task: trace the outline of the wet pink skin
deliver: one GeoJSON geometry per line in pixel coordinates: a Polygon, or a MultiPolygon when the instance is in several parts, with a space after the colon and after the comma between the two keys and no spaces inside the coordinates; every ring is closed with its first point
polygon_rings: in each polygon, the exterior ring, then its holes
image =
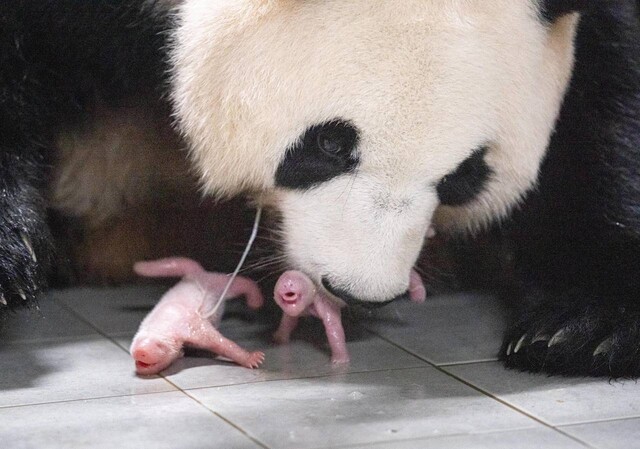
{"type": "MultiPolygon", "coordinates": [[[[221,334],[216,328],[219,324],[224,308],[222,303],[212,318],[203,318],[204,314],[215,307],[229,279],[227,275],[207,272],[195,261],[184,258],[171,258],[148,262],[137,262],[133,268],[137,274],[147,277],[182,277],[181,281],[169,290],[143,321],[131,345],[130,352],[136,363],[136,372],[141,375],[149,375],[156,374],[168,367],[177,359],[182,356],[184,347],[192,347],[209,351],[229,359],[248,368],[257,368],[264,360],[264,354],[260,352],[248,352],[221,334]],[[207,302],[203,304],[204,297],[207,302]]],[[[249,308],[258,309],[263,305],[264,300],[257,285],[247,278],[237,277],[226,296],[230,298],[245,295],[249,308]]]]}
{"type": "Polygon", "coordinates": [[[410,276],[410,281],[409,290],[410,300],[415,303],[419,303],[420,304],[425,302],[427,297],[426,288],[424,284],[420,275],[413,269],[410,276]]]}
{"type": "MultiPolygon", "coordinates": [[[[332,353],[331,360],[333,364],[349,364],[350,358],[346,345],[345,336],[341,318],[341,310],[343,306],[323,292],[318,290],[312,280],[303,273],[296,271],[288,271],[281,276],[276,284],[274,291],[274,300],[283,311],[283,315],[278,329],[274,334],[274,340],[278,343],[288,343],[292,333],[297,326],[300,317],[311,315],[322,320],[332,353]]],[[[412,270],[409,289],[411,301],[422,304],[426,299],[426,290],[419,274],[412,270]]]]}

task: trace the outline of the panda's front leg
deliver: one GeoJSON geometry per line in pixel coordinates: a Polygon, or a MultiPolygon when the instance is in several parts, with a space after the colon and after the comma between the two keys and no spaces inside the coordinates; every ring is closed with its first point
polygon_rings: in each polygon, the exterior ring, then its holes
{"type": "Polygon", "coordinates": [[[46,182],[48,169],[38,148],[29,149],[25,146],[16,151],[15,141],[9,148],[4,142],[0,144],[0,316],[8,309],[32,304],[46,285],[48,271],[52,260],[53,248],[52,240],[46,220],[46,204],[42,193],[46,182]]]}
{"type": "Polygon", "coordinates": [[[635,378],[640,377],[640,309],[639,298],[614,295],[609,297],[598,295],[577,289],[572,291],[541,291],[527,295],[516,313],[514,322],[507,333],[501,349],[501,357],[507,367],[536,372],[545,372],[550,374],[571,375],[606,376],[616,378],[628,377],[635,378]]]}

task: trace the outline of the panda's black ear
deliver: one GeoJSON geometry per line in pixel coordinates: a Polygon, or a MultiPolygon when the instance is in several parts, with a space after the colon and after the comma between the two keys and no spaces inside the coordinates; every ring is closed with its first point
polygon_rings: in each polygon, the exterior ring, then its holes
{"type": "Polygon", "coordinates": [[[546,21],[551,22],[555,21],[558,18],[567,14],[583,10],[594,3],[595,3],[601,0],[541,0],[541,12],[542,16],[546,21]]]}

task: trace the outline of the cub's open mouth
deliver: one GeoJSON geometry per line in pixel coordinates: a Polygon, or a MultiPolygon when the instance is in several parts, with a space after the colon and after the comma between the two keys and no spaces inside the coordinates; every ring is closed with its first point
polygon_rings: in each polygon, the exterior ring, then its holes
{"type": "Polygon", "coordinates": [[[155,364],[151,364],[145,363],[141,361],[136,361],[136,367],[144,369],[147,368],[151,367],[155,364]]]}
{"type": "Polygon", "coordinates": [[[297,303],[298,301],[298,295],[292,292],[291,292],[283,295],[282,295],[281,299],[284,303],[293,305],[297,303]]]}

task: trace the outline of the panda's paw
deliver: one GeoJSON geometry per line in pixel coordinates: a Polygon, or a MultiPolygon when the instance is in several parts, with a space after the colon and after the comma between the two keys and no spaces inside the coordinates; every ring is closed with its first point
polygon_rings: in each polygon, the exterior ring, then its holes
{"type": "Polygon", "coordinates": [[[16,228],[14,224],[0,219],[0,316],[7,310],[34,304],[36,299],[46,285],[48,268],[50,264],[52,252],[52,244],[46,224],[40,221],[25,223],[16,228]]]}
{"type": "Polygon", "coordinates": [[[507,367],[528,371],[562,375],[606,376],[614,378],[640,378],[640,307],[631,301],[627,304],[620,303],[620,298],[585,300],[586,295],[578,297],[573,295],[569,298],[563,296],[556,301],[541,300],[520,313],[519,319],[506,335],[500,354],[507,367]]]}

